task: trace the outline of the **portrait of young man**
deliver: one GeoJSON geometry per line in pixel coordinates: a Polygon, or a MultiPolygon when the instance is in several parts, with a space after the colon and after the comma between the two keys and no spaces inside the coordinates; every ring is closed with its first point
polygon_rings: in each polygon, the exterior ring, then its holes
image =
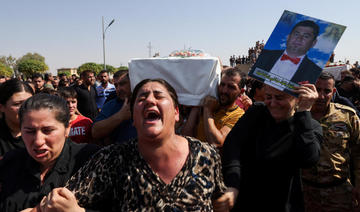
{"type": "Polygon", "coordinates": [[[285,11],[278,24],[282,30],[281,32],[276,28],[258,58],[249,75],[270,85],[280,90],[284,90],[291,93],[292,86],[303,83],[314,83],[320,74],[324,65],[330,56],[332,52],[325,52],[320,47],[313,49],[318,42],[319,36],[324,30],[333,25],[331,23],[323,24],[328,22],[321,22],[322,25],[318,24],[321,23],[316,19],[287,11],[285,11]],[[314,51],[310,58],[308,54],[310,50],[314,51]],[[275,42],[279,42],[281,43],[273,44],[275,42]],[[287,30],[288,34],[284,34],[287,30]]]}

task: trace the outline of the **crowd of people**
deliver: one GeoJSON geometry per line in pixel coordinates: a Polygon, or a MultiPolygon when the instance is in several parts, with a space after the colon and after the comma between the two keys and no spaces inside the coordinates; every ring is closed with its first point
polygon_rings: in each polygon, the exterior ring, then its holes
{"type": "Polygon", "coordinates": [[[263,40],[260,44],[260,41],[256,41],[255,46],[248,49],[248,53],[245,57],[245,55],[240,56],[240,55],[236,57],[236,55],[234,55],[230,56],[229,60],[231,68],[232,67],[234,67],[240,64],[248,64],[253,65],[256,61],[261,52],[264,47],[264,42],[263,40]]]}
{"type": "MultiPolygon", "coordinates": [[[[223,67],[217,88],[218,97],[206,96],[199,106],[186,106],[179,103],[176,91],[165,79],[144,79],[131,90],[128,70],[117,71],[110,80],[109,73],[105,70],[96,75],[91,69],[80,72],[80,77],[61,75],[57,76],[36,74],[28,80],[17,78],[4,80],[0,85],[0,211],[148,211],[346,211],[359,210],[360,196],[360,88],[359,69],[355,68],[342,72],[340,82],[330,74],[323,71],[315,84],[304,84],[295,87],[296,97],[250,78],[238,67],[223,67]]],[[[264,44],[256,41],[256,47],[249,50],[250,62],[255,61],[264,44]]]]}

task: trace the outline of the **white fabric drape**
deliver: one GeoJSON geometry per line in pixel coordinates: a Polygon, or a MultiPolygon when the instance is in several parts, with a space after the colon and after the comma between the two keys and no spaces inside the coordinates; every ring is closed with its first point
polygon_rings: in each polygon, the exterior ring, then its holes
{"type": "Polygon", "coordinates": [[[195,106],[200,104],[201,99],[207,95],[217,96],[216,88],[220,81],[221,70],[219,59],[214,57],[196,58],[174,58],[170,57],[168,58],[157,58],[135,59],[130,60],[129,65],[129,72],[131,87],[132,91],[138,82],[144,79],[151,78],[149,79],[160,78],[165,80],[174,87],[178,95],[180,104],[187,105],[191,105],[195,106]]]}

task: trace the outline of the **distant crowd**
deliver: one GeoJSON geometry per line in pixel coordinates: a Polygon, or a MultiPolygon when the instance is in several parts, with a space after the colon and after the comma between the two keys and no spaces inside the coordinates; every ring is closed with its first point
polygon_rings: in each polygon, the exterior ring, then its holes
{"type": "Polygon", "coordinates": [[[264,48],[264,44],[263,40],[260,44],[260,41],[256,41],[255,46],[249,48],[248,53],[247,55],[240,55],[238,56],[234,55],[230,56],[230,60],[229,58],[231,68],[232,67],[235,67],[236,65],[243,64],[249,64],[253,65],[260,54],[262,49],[264,48]]]}

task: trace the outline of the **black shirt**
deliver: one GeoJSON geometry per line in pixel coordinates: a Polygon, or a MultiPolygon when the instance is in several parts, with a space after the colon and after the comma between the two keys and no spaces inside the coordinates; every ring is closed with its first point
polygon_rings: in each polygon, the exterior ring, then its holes
{"type": "Polygon", "coordinates": [[[307,167],[316,164],[320,156],[320,144],[322,140],[322,129],[319,123],[311,118],[310,112],[299,112],[289,119],[279,123],[275,122],[267,108],[264,104],[256,103],[249,108],[232,129],[225,140],[223,148],[223,165],[224,181],[226,186],[238,188],[239,193],[235,208],[235,211],[294,211],[294,209],[303,209],[303,202],[301,190],[300,172],[300,168],[307,167]]]}
{"type": "Polygon", "coordinates": [[[341,104],[347,106],[348,106],[355,110],[356,113],[359,118],[360,118],[360,112],[354,104],[346,97],[341,96],[338,91],[337,89],[332,98],[332,102],[341,104]]]}
{"type": "Polygon", "coordinates": [[[77,98],[78,102],[77,107],[79,111],[82,115],[87,117],[93,120],[95,119],[98,113],[97,105],[96,102],[96,98],[97,94],[96,93],[96,89],[92,86],[90,86],[90,92],[87,87],[88,86],[82,85],[78,86],[75,86],[74,89],[76,90],[77,94],[77,98]]]}
{"type": "Polygon", "coordinates": [[[5,119],[4,117],[0,119],[0,156],[2,156],[7,152],[14,149],[25,148],[25,146],[21,136],[15,138],[13,137],[9,128],[6,123],[5,119]]]}
{"type": "Polygon", "coordinates": [[[27,152],[26,149],[21,149],[8,152],[0,162],[0,211],[5,212],[13,212],[34,207],[40,202],[42,198],[55,188],[64,186],[67,181],[99,148],[97,146],[89,144],[77,144],[69,140],[68,139],[65,143],[62,151],[56,162],[55,166],[46,174],[43,185],[41,184],[40,175],[40,164],[33,159],[27,152]]]}

